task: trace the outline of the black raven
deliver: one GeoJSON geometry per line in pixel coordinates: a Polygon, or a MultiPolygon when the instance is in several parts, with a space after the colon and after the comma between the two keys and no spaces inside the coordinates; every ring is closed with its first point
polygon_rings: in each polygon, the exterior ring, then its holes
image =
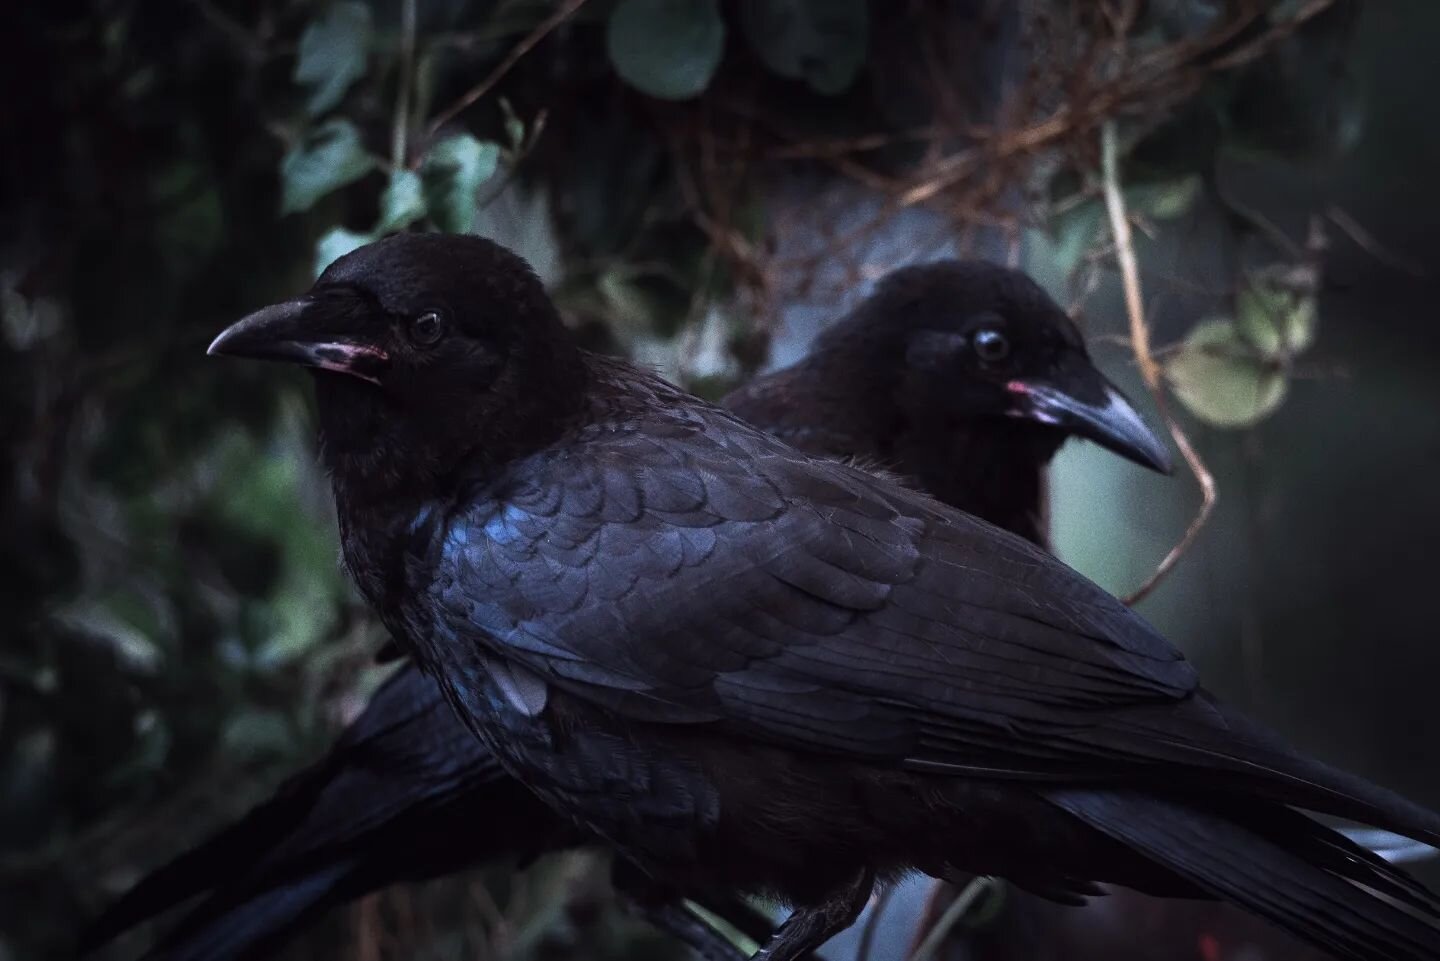
{"type": "Polygon", "coordinates": [[[760,957],[794,959],[853,921],[876,882],[915,868],[940,878],[961,870],[1000,875],[1036,892],[1075,898],[1104,880],[1160,895],[1229,898],[1346,959],[1423,959],[1440,955],[1437,900],[1415,881],[1295,809],[1345,816],[1433,842],[1440,839],[1440,818],[1380,788],[1307,759],[1208,696],[1181,655],[1137,615],[1031,543],[883,477],[803,453],[630,365],[578,350],[531,270],[511,253],[480,238],[407,235],[368,245],[334,263],[306,296],[258,311],[220,334],[210,351],[314,366],[325,463],[332,475],[347,570],[382,620],[441,685],[448,701],[513,776],[656,880],[686,892],[769,891],[796,906],[760,957]]]}
{"type": "Polygon", "coordinates": [[[585,354],[571,343],[536,278],[515,256],[481,239],[407,235],[365,247],[334,264],[307,296],[257,312],[220,335],[211,351],[293,361],[317,368],[324,459],[333,476],[346,564],[361,591],[507,769],[551,806],[598,834],[651,876],[685,891],[767,890],[798,906],[762,955],[791,959],[851,922],[876,880],[914,867],[939,877],[961,869],[999,874],[1040,892],[1071,898],[1106,880],[1157,894],[1229,897],[1345,957],[1432,958],[1440,941],[1432,897],[1409,878],[1290,808],[1295,804],[1436,840],[1440,819],[1389,793],[1304,758],[1208,697],[1181,655],[1124,606],[1027,542],[881,477],[801,453],[627,364],[585,354]]]}
{"type": "MultiPolygon", "coordinates": [[[[1044,467],[1069,433],[1083,433],[1150,467],[1167,467],[1165,453],[1122,397],[1094,370],[1072,321],[1025,274],[983,262],[942,261],[892,272],[877,285],[875,293],[821,336],[806,360],[790,368],[757,378],[722,401],[743,418],[808,451],[873,462],[944,494],[949,504],[1041,541],[1044,467]],[[889,365],[876,363],[871,342],[878,336],[919,342],[889,365]]],[[[444,704],[439,687],[411,664],[394,674],[323,760],[295,775],[270,799],[228,828],[141,880],[98,919],[83,938],[86,949],[190,898],[207,895],[162,941],[158,953],[172,961],[262,957],[328,907],[393,883],[437,877],[488,861],[514,859],[588,840],[512,779],[444,704]]],[[[727,915],[761,937],[769,929],[734,911],[727,915]]]]}
{"type": "Polygon", "coordinates": [[[893,271],[852,313],[822,333],[809,356],[795,366],[755,380],[726,397],[723,406],[805,452],[860,460],[904,475],[936,498],[1040,544],[1046,543],[1044,500],[1045,468],[1068,435],[1082,436],[1148,468],[1169,472],[1169,454],[1122,394],[1094,368],[1076,325],[1043,289],[1023,273],[980,261],[945,261],[893,271]]]}

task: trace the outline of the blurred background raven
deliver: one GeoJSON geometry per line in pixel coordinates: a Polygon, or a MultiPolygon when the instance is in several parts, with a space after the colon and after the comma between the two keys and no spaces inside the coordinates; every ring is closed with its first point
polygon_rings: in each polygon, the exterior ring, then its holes
{"type": "MultiPolygon", "coordinates": [[[[1171,409],[1215,475],[1220,498],[1210,524],[1141,609],[1196,660],[1213,688],[1309,751],[1436,806],[1440,772],[1421,764],[1437,734],[1430,597],[1440,505],[1430,492],[1440,447],[1433,315],[1437,136],[1426,118],[1438,11],[1428,2],[887,3],[402,0],[249,3],[218,0],[93,0],[7,8],[3,137],[0,381],[6,634],[0,664],[0,951],[20,959],[55,956],[71,943],[77,922],[171,853],[237,814],[323,747],[384,677],[370,662],[381,635],[350,598],[337,570],[303,380],[274,370],[199,363],[207,336],[246,309],[303,287],[318,264],[381,230],[407,225],[484,231],[525,252],[590,342],[640,358],[714,397],[754,369],[794,361],[816,330],[894,265],[959,251],[1023,264],[1083,318],[1101,364],[1141,401],[1118,284],[1099,147],[1107,120],[1118,135],[1117,181],[1134,222],[1145,306],[1171,409]]],[[[673,950],[604,909],[603,875],[581,858],[383,894],[337,915],[293,948],[293,957],[673,957],[673,950]]],[[[1139,586],[1189,522],[1199,497],[1184,471],[1165,484],[1080,447],[1059,457],[1052,505],[1059,553],[1118,593],[1139,586]]],[[[1157,932],[1150,957],[1232,958],[1254,939],[1217,937],[1208,919],[1171,925],[1126,916],[1122,929],[1157,932]]],[[[902,956],[923,895],[899,892],[874,932],[872,958],[902,956]]],[[[1005,897],[984,898],[960,926],[980,933],[1005,924],[1005,897]]]]}

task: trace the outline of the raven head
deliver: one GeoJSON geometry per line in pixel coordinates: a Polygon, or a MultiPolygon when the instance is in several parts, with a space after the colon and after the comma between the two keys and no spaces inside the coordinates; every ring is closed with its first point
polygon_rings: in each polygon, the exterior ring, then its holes
{"type": "Polygon", "coordinates": [[[542,446],[558,423],[557,408],[583,397],[583,364],[539,280],[523,260],[492,241],[472,236],[403,233],[363,247],[333,262],[305,295],[261,309],[228,327],[210,344],[209,353],[290,362],[315,370],[324,455],[331,470],[347,470],[351,480],[408,484],[443,474],[462,459],[483,454],[501,461],[520,452],[517,448],[542,446]]]}
{"type": "Polygon", "coordinates": [[[876,367],[892,363],[904,372],[893,388],[898,403],[912,419],[939,416],[963,421],[975,418],[1013,418],[1037,425],[1055,447],[1068,435],[1083,437],[1148,468],[1168,474],[1172,465],[1165,444],[1149,429],[1128,399],[1093,365],[1078,329],[1064,311],[1026,274],[986,262],[946,260],[898,270],[884,277],[872,295],[821,340],[869,352],[876,367]]]}

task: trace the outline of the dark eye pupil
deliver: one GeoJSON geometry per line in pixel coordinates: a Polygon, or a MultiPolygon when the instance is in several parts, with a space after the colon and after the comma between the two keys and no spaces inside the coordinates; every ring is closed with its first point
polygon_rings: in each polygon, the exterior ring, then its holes
{"type": "Polygon", "coordinates": [[[978,357],[983,360],[993,362],[1002,360],[1008,356],[1010,348],[1007,338],[998,331],[991,329],[983,329],[974,334],[974,348],[978,357]]]}
{"type": "Polygon", "coordinates": [[[410,329],[412,339],[421,344],[426,345],[435,343],[439,338],[443,329],[443,324],[438,312],[428,312],[418,316],[412,321],[410,329]]]}

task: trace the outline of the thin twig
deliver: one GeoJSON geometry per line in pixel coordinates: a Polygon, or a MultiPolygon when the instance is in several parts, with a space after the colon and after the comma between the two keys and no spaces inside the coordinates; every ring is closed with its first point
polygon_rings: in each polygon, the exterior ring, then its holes
{"type": "Polygon", "coordinates": [[[367,896],[358,902],[353,910],[355,943],[352,948],[353,956],[358,961],[378,961],[381,955],[380,944],[382,937],[383,924],[378,909],[379,894],[375,893],[367,896]]]}
{"type": "Polygon", "coordinates": [[[447,123],[490,91],[518,61],[551,32],[580,9],[588,0],[565,0],[565,2],[521,40],[481,82],[469,90],[433,119],[428,129],[428,134],[431,138],[447,123]]]}
{"type": "Polygon", "coordinates": [[[1160,370],[1151,353],[1149,329],[1145,319],[1138,264],[1134,250],[1133,237],[1118,174],[1118,136],[1114,120],[1107,120],[1102,127],[1102,169],[1104,196],[1115,248],[1115,255],[1122,274],[1125,302],[1129,319],[1132,350],[1147,388],[1154,395],[1161,389],[1160,370]]]}
{"type": "Polygon", "coordinates": [[[243,56],[253,64],[262,64],[267,57],[266,45],[261,37],[247,28],[236,19],[232,17],[207,0],[193,0],[194,5],[205,19],[222,33],[236,46],[243,56]]]}
{"type": "Polygon", "coordinates": [[[1372,234],[1345,210],[1337,205],[1330,205],[1326,211],[1326,216],[1338,227],[1358,246],[1377,260],[1393,268],[1416,277],[1423,277],[1426,273],[1425,268],[1415,261],[1388,249],[1372,234]]]}
{"type": "Polygon", "coordinates": [[[890,886],[885,886],[874,898],[870,906],[870,913],[861,931],[856,953],[856,961],[869,961],[872,953],[876,931],[880,919],[886,911],[894,889],[890,886]]]}
{"type": "Polygon", "coordinates": [[[1170,415],[1167,404],[1160,400],[1157,403],[1173,439],[1182,456],[1201,488],[1202,502],[1196,514],[1182,537],[1160,562],[1150,576],[1134,591],[1123,600],[1130,605],[1137,604],[1153,591],[1190,547],[1209,518],[1217,498],[1217,491],[1214,478],[1175,419],[1170,415]]]}
{"type": "Polygon", "coordinates": [[[416,39],[417,5],[415,0],[402,0],[402,25],[398,87],[392,125],[392,140],[391,159],[392,167],[397,171],[403,170],[406,160],[408,135],[410,122],[409,118],[416,39]]]}
{"type": "Polygon", "coordinates": [[[1292,34],[1307,22],[1332,7],[1337,0],[1313,0],[1286,18],[1271,24],[1269,29],[1254,41],[1212,61],[1214,69],[1225,70],[1234,69],[1256,60],[1274,44],[1292,34]]]}
{"type": "MultiPolygon", "coordinates": [[[[1151,116],[1165,104],[1181,100],[1195,90],[1206,75],[1224,69],[1232,69],[1256,59],[1299,26],[1333,4],[1335,0],[1313,0],[1305,8],[1219,59],[1206,60],[1209,55],[1235,40],[1263,11],[1258,4],[1238,13],[1202,37],[1169,45],[1131,61],[1113,80],[1090,91],[1088,96],[1060,104],[1047,117],[1019,130],[997,130],[988,135],[976,129],[969,132],[980,142],[943,158],[921,171],[917,181],[896,191],[899,206],[910,206],[927,202],[982,171],[996,171],[1004,164],[1061,145],[1068,139],[1089,135],[1101,119],[1128,112],[1151,116]]],[[[1122,10],[1116,23],[1127,22],[1122,10]]]]}
{"type": "Polygon", "coordinates": [[[987,876],[978,876],[971,879],[926,935],[924,939],[911,955],[908,961],[930,961],[950,931],[969,911],[992,884],[992,879],[987,876]]]}
{"type": "MultiPolygon", "coordinates": [[[[1072,3],[1070,16],[1023,27],[1032,45],[1056,55],[1039,57],[1039,68],[1009,94],[1000,114],[1013,122],[976,123],[966,111],[938,118],[931,126],[903,131],[867,131],[843,140],[803,142],[767,111],[739,97],[713,90],[696,105],[711,141],[705,148],[732,162],[816,160],[834,169],[847,181],[865,186],[883,201],[875,220],[879,227],[906,207],[927,206],[957,225],[995,225],[1013,232],[1019,225],[1008,185],[1029,179],[1037,167],[1086,161],[1103,120],[1124,116],[1151,130],[1173,106],[1195,95],[1223,63],[1239,66],[1262,55],[1304,22],[1334,4],[1336,0],[1309,0],[1294,14],[1272,20],[1271,4],[1262,0],[1237,0],[1209,31],[1156,47],[1126,44],[1144,5],[1137,0],[1107,0],[1107,9],[1093,15],[1096,5],[1072,3]],[[900,170],[866,155],[890,143],[917,140],[922,158],[900,170]],[[713,114],[717,110],[753,121],[757,136],[739,141],[717,135],[713,114]]],[[[759,244],[737,243],[717,209],[713,178],[696,173],[694,218],[747,290],[755,279],[814,271],[819,261],[813,256],[773,258],[759,244]]],[[[693,111],[669,114],[677,137],[692,138],[697,118],[693,111]]],[[[827,249],[839,249],[847,238],[835,237],[827,249]]]]}
{"type": "Polygon", "coordinates": [[[1161,378],[1161,371],[1151,352],[1149,328],[1145,318],[1139,271],[1118,171],[1118,136],[1114,119],[1105,121],[1101,129],[1102,180],[1108,215],[1122,277],[1129,324],[1132,351],[1147,388],[1177,447],[1200,487],[1202,495],[1201,505],[1182,537],[1165,556],[1144,583],[1125,599],[1127,604],[1136,604],[1149,594],[1168,574],[1194,541],[1210,516],[1216,500],[1216,487],[1214,479],[1169,408],[1161,378]]]}
{"type": "Polygon", "coordinates": [[[467,892],[472,902],[489,925],[489,936],[491,943],[506,949],[513,943],[514,933],[508,918],[500,909],[489,889],[482,881],[476,880],[467,885],[467,892]]]}
{"type": "Polygon", "coordinates": [[[1253,228],[1265,238],[1282,256],[1295,261],[1303,259],[1303,250],[1281,228],[1259,211],[1228,195],[1221,182],[1217,179],[1215,183],[1214,196],[1229,214],[1253,228]]]}

